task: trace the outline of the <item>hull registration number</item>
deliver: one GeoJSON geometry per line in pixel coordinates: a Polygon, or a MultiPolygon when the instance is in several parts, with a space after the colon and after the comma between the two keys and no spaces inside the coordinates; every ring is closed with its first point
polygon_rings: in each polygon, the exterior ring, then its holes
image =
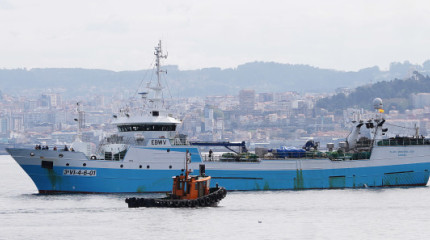
{"type": "Polygon", "coordinates": [[[63,175],[76,176],[96,176],[96,170],[92,170],[86,169],[85,170],[81,169],[64,169],[63,171],[63,175]]]}

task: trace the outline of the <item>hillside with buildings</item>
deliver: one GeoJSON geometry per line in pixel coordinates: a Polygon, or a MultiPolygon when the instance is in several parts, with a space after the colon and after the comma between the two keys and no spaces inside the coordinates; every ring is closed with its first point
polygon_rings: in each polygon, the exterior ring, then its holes
{"type": "Polygon", "coordinates": [[[415,71],[411,77],[403,80],[399,79],[395,79],[390,81],[384,81],[355,88],[351,91],[341,92],[329,97],[318,100],[316,106],[320,108],[331,109],[344,109],[351,107],[369,108],[370,105],[367,99],[373,99],[379,97],[384,99],[386,110],[396,110],[401,112],[416,107],[422,107],[430,104],[427,99],[430,94],[430,76],[425,76],[416,71],[415,71]]]}

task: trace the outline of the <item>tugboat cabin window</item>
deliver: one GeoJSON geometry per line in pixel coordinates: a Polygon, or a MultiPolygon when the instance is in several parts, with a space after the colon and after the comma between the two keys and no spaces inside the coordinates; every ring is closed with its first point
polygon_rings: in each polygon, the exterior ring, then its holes
{"type": "Polygon", "coordinates": [[[165,125],[147,124],[138,124],[134,125],[124,125],[118,126],[118,130],[121,132],[141,131],[176,131],[176,125],[173,124],[169,125],[165,125]]]}

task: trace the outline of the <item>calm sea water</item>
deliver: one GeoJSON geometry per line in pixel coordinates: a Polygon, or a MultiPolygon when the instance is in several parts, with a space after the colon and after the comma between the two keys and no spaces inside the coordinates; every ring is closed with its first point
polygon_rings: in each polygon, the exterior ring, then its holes
{"type": "MultiPolygon", "coordinates": [[[[175,209],[145,208],[129,209],[123,199],[134,195],[127,194],[80,195],[38,195],[36,187],[31,180],[10,156],[0,156],[0,239],[177,239],[393,239],[428,238],[430,191],[429,187],[394,188],[386,189],[330,190],[251,192],[230,192],[218,207],[189,209],[175,209]]],[[[142,194],[134,196],[163,196],[160,194],[142,194]]]]}

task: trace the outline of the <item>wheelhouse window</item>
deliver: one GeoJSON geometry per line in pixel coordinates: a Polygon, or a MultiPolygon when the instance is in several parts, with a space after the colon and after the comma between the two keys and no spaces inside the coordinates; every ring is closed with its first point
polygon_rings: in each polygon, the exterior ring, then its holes
{"type": "Polygon", "coordinates": [[[174,124],[170,124],[166,125],[166,124],[161,125],[151,124],[138,124],[134,125],[122,125],[118,126],[118,130],[121,132],[141,131],[176,131],[176,125],[174,124]]]}

